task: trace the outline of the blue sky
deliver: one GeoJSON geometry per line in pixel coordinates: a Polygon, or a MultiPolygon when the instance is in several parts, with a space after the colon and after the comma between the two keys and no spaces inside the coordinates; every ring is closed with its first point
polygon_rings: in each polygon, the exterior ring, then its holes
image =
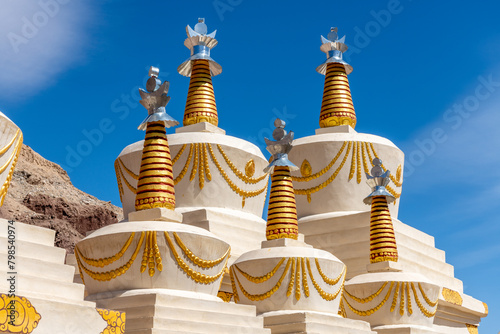
{"type": "Polygon", "coordinates": [[[178,120],[182,119],[189,79],[179,75],[175,70],[190,54],[183,45],[186,24],[194,25],[199,17],[205,17],[210,32],[216,28],[219,44],[212,52],[212,57],[223,66],[223,73],[213,80],[219,114],[219,124],[228,134],[252,141],[264,149],[263,136],[270,136],[270,123],[276,117],[284,118],[297,137],[311,135],[317,129],[324,77],[314,71],[325,58],[320,49],[320,34],[326,35],[331,26],[337,26],[351,48],[346,57],[355,69],[349,77],[358,122],[355,130],[389,138],[406,153],[405,179],[399,219],[436,237],[436,246],[447,251],[447,261],[455,266],[455,276],[464,281],[465,292],[489,304],[490,314],[481,324],[481,333],[497,333],[500,329],[498,278],[500,274],[499,212],[500,202],[500,137],[498,133],[500,97],[500,3],[493,1],[469,3],[450,1],[332,1],[282,2],[236,0],[174,1],[115,1],[85,2],[66,0],[24,1],[3,0],[0,15],[0,109],[23,129],[25,142],[46,158],[60,164],[67,170],[75,186],[100,198],[120,205],[112,162],[125,146],[143,138],[144,133],[136,129],[147,113],[137,102],[137,89],[144,86],[149,66],[159,66],[161,79],[170,81],[171,101],[166,110],[178,120]],[[93,134],[94,141],[87,145],[89,134],[93,134]]]}

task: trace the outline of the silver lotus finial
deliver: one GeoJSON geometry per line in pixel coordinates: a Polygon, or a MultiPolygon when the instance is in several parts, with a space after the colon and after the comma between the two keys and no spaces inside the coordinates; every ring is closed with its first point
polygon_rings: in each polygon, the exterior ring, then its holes
{"type": "Polygon", "coordinates": [[[387,191],[386,187],[390,181],[390,171],[388,170],[384,172],[382,165],[382,160],[378,158],[374,158],[372,162],[373,166],[371,170],[371,174],[366,173],[367,180],[367,184],[372,188],[372,193],[365,198],[364,201],[365,204],[371,204],[373,197],[378,196],[385,196],[388,203],[394,202],[395,197],[387,191]]]}
{"type": "Polygon", "coordinates": [[[148,110],[148,116],[138,127],[139,130],[146,130],[148,123],[162,121],[165,125],[167,127],[175,126],[179,124],[176,120],[166,113],[165,108],[171,98],[167,95],[169,88],[169,81],[164,81],[163,83],[158,79],[159,69],[155,67],[151,66],[149,72],[149,78],[146,83],[146,91],[142,89],[138,89],[141,97],[140,103],[148,110]]]}
{"type": "Polygon", "coordinates": [[[267,146],[267,150],[272,154],[272,161],[264,170],[265,173],[269,172],[273,172],[275,166],[288,166],[292,170],[298,170],[298,167],[288,160],[288,153],[291,151],[294,134],[291,130],[289,134],[285,129],[286,124],[284,120],[277,118],[274,123],[275,129],[272,134],[275,141],[264,138],[267,146]]]}
{"type": "Polygon", "coordinates": [[[178,67],[178,72],[182,75],[187,76],[191,76],[192,66],[192,61],[202,59],[208,60],[211,73],[212,76],[216,76],[222,72],[222,67],[210,57],[210,51],[219,43],[215,38],[217,30],[207,35],[208,29],[204,18],[199,18],[197,24],[192,29],[188,24],[186,27],[187,38],[183,44],[191,51],[191,56],[178,67]]]}
{"type": "Polygon", "coordinates": [[[317,67],[316,71],[322,74],[326,74],[326,68],[328,63],[339,63],[344,65],[347,74],[351,73],[353,69],[351,65],[350,65],[344,60],[342,55],[348,48],[345,43],[345,36],[339,39],[338,36],[338,27],[332,27],[326,38],[321,35],[321,40],[322,44],[320,50],[326,54],[327,59],[324,63],[317,67]]]}

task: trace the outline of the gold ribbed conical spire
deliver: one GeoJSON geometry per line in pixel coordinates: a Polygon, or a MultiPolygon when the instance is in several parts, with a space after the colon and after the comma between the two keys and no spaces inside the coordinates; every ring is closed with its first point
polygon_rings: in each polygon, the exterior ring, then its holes
{"type": "Polygon", "coordinates": [[[172,210],[175,208],[175,195],[171,157],[164,122],[161,121],[157,122],[151,122],[147,123],[146,134],[142,155],[141,164],[137,187],[135,206],[137,211],[151,208],[162,207],[172,210]]]}
{"type": "Polygon", "coordinates": [[[199,59],[197,60],[192,60],[192,69],[188,94],[186,104],[183,122],[183,126],[204,122],[208,122],[216,126],[218,125],[218,117],[210,69],[209,61],[205,59],[199,59]]]}
{"type": "Polygon", "coordinates": [[[392,221],[387,203],[386,196],[372,196],[370,224],[370,259],[371,263],[386,261],[391,261],[398,262],[398,254],[396,241],[392,221]]]}
{"type": "Polygon", "coordinates": [[[324,89],[319,124],[321,128],[342,125],[349,125],[353,128],[355,128],[356,122],[356,116],[352,100],[349,83],[344,65],[340,63],[328,63],[326,69],[324,89]]]}
{"type": "Polygon", "coordinates": [[[296,205],[293,185],[290,174],[290,168],[287,166],[275,166],[271,178],[271,188],[266,229],[266,236],[267,240],[285,238],[298,239],[298,227],[296,205]]]}

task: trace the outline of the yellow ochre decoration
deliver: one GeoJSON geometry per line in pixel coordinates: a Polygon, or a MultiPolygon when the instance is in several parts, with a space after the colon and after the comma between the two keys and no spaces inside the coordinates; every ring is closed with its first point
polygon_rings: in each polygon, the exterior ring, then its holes
{"type": "Polygon", "coordinates": [[[2,293],[0,296],[0,332],[17,333],[29,334],[32,333],[39,323],[42,318],[35,308],[27,298],[19,296],[12,297],[2,293]]]}
{"type": "Polygon", "coordinates": [[[220,298],[225,302],[229,303],[233,297],[233,293],[223,291],[219,291],[217,295],[220,298]]]}
{"type": "Polygon", "coordinates": [[[99,334],[125,334],[126,313],[118,311],[97,308],[96,310],[107,323],[107,327],[99,334]]]}
{"type": "MultiPolygon", "coordinates": [[[[294,182],[309,182],[320,177],[329,171],[337,162],[343,153],[344,155],[340,163],[332,175],[326,180],[316,186],[304,189],[294,189],[295,195],[307,195],[308,202],[310,203],[312,194],[324,188],[334,181],[349,158],[351,162],[350,167],[348,180],[350,181],[356,174],[356,180],[358,184],[362,181],[362,167],[365,173],[369,173],[369,166],[373,166],[372,152],[374,157],[379,157],[372,143],[351,141],[345,141],[340,149],[332,160],[322,169],[318,172],[312,174],[312,167],[306,158],[301,165],[301,177],[295,176],[291,177],[294,182]],[[309,173],[309,167],[311,170],[309,173]],[[350,155],[352,150],[352,155],[350,155]],[[345,151],[346,146],[347,150],[345,151]]],[[[399,165],[396,175],[396,179],[391,173],[390,177],[391,181],[398,187],[402,187],[402,182],[400,182],[401,174],[401,165],[399,165]]],[[[397,192],[390,186],[386,186],[387,191],[393,195],[396,199],[401,196],[401,192],[397,192]]],[[[382,169],[387,170],[382,163],[382,169]]]]}
{"type": "Polygon", "coordinates": [[[443,287],[442,291],[442,295],[444,298],[444,300],[450,303],[461,306],[463,302],[463,300],[459,292],[443,287]]]}
{"type": "Polygon", "coordinates": [[[146,135],[142,155],[141,164],[136,194],[135,207],[137,211],[151,208],[162,207],[172,210],[175,208],[175,193],[171,158],[164,123],[160,122],[151,122],[147,124],[146,135]]]}
{"type": "MultiPolygon", "coordinates": [[[[232,265],[230,271],[230,276],[235,303],[239,301],[238,292],[238,288],[247,299],[254,301],[258,301],[266,299],[272,296],[280,287],[289,273],[289,279],[286,292],[287,298],[293,294],[296,300],[300,300],[301,296],[302,289],[306,298],[310,296],[310,292],[306,272],[306,265],[309,277],[319,295],[324,299],[328,301],[336,300],[342,290],[345,278],[345,267],[339,277],[331,279],[323,275],[320,275],[325,283],[329,284],[336,280],[337,284],[343,276],[342,282],[338,289],[333,293],[328,293],[321,288],[314,277],[311,268],[309,258],[282,258],[274,268],[269,272],[261,276],[253,276],[239,268],[236,264],[232,265]],[[280,277],[274,286],[266,292],[259,294],[252,294],[247,291],[241,283],[236,271],[237,271],[248,281],[256,284],[260,284],[272,278],[282,266],[285,261],[287,261],[284,269],[280,277]]],[[[319,262],[315,259],[318,268],[318,272],[323,272],[319,266],[319,262]]]]}
{"type": "Polygon", "coordinates": [[[171,251],[179,267],[192,279],[197,283],[202,284],[210,284],[214,282],[221,277],[221,275],[225,272],[229,256],[227,256],[223,268],[215,275],[206,275],[196,271],[189,266],[179,255],[168,233],[164,232],[165,237],[167,244],[171,251]]]}
{"type": "Polygon", "coordinates": [[[140,271],[142,273],[148,268],[149,276],[153,277],[155,273],[155,267],[161,272],[163,268],[162,263],[161,255],[157,243],[157,231],[146,231],[146,241],[143,254],[140,271]]]}
{"type": "Polygon", "coordinates": [[[269,202],[266,229],[266,236],[267,240],[285,238],[298,239],[298,227],[296,205],[293,184],[290,175],[290,169],[286,166],[276,166],[271,177],[271,190],[269,202]]]}
{"type": "Polygon", "coordinates": [[[477,325],[467,324],[466,325],[467,329],[470,334],[478,334],[478,327],[477,325]]]}
{"type": "Polygon", "coordinates": [[[396,241],[392,222],[386,198],[385,196],[376,196],[372,198],[370,224],[370,262],[373,263],[385,261],[391,261],[398,262],[398,254],[396,241]]]}
{"type": "Polygon", "coordinates": [[[344,65],[337,63],[329,63],[326,70],[323,96],[321,108],[319,124],[321,128],[342,125],[349,125],[353,128],[355,128],[356,122],[356,116],[353,104],[348,80],[344,65]]]}
{"type": "Polygon", "coordinates": [[[0,149],[0,159],[3,158],[4,154],[8,152],[15,142],[14,148],[8,158],[0,168],[0,174],[5,172],[10,165],[10,168],[6,179],[0,189],[0,206],[2,206],[13,175],[14,169],[17,163],[22,147],[23,140],[23,136],[22,132],[18,129],[13,137],[7,145],[0,149]]]}
{"type": "Polygon", "coordinates": [[[188,93],[185,109],[183,124],[185,126],[203,122],[208,122],[216,126],[218,125],[218,116],[209,64],[208,60],[204,59],[199,59],[197,60],[193,60],[192,69],[188,93]]]}
{"type": "Polygon", "coordinates": [[[390,308],[390,312],[394,312],[398,304],[398,296],[399,298],[399,312],[401,316],[404,315],[406,309],[408,315],[413,315],[412,300],[414,300],[420,311],[425,317],[432,318],[436,314],[438,299],[432,303],[425,293],[420,283],[418,283],[420,292],[420,294],[429,307],[434,308],[434,310],[430,311],[422,304],[414,282],[384,282],[380,288],[370,296],[362,298],[352,295],[344,286],[343,301],[352,312],[360,316],[369,316],[379,310],[389,299],[392,292],[393,294],[392,304],[390,308]],[[356,303],[361,304],[369,303],[382,293],[389,284],[389,287],[383,299],[378,304],[371,308],[366,310],[361,310],[352,305],[356,303]],[[351,298],[351,303],[347,300],[351,298]]]}
{"type": "Polygon", "coordinates": [[[91,266],[98,267],[104,267],[114,262],[122,257],[128,249],[134,238],[135,234],[133,231],[123,246],[120,251],[113,255],[105,258],[94,259],[83,256],[80,252],[80,258],[87,264],[91,266]]]}

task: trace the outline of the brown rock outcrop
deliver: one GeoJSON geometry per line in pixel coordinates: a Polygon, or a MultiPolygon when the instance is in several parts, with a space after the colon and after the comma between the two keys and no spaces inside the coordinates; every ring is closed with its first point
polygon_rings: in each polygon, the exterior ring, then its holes
{"type": "Polygon", "coordinates": [[[72,253],[75,244],[88,232],[110,224],[115,223],[122,219],[122,209],[111,204],[100,200],[78,189],[73,186],[67,173],[58,165],[45,159],[26,145],[23,145],[4,204],[0,209],[0,217],[5,218],[52,229],[56,231],[56,246],[61,247],[72,253]]]}

